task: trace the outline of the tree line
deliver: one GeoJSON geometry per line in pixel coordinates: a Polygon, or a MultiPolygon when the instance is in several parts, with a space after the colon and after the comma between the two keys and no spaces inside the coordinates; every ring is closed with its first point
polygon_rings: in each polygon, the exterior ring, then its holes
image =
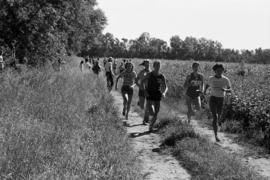
{"type": "Polygon", "coordinates": [[[244,61],[248,63],[270,63],[270,49],[263,49],[259,48],[254,50],[240,50],[224,48],[220,42],[204,38],[198,39],[194,37],[187,37],[184,39],[182,39],[177,35],[171,37],[169,44],[165,41],[159,38],[151,37],[149,33],[144,32],[136,39],[131,39],[129,40],[125,38],[119,39],[114,37],[113,34],[109,33],[99,35],[95,40],[95,46],[89,48],[83,49],[81,53],[82,55],[99,56],[126,57],[124,58],[147,58],[170,59],[175,59],[186,60],[191,59],[207,61],[235,62],[244,61]]]}
{"type": "Polygon", "coordinates": [[[251,63],[269,63],[270,55],[270,49],[241,50],[229,49],[223,48],[220,42],[202,38],[187,37],[183,39],[176,35],[171,37],[169,44],[165,41],[159,38],[151,37],[149,33],[142,33],[137,39],[116,38],[110,33],[101,33],[106,26],[107,20],[102,10],[98,9],[96,0],[2,0],[0,2],[0,46],[6,57],[15,57],[21,64],[26,62],[31,65],[43,64],[48,61],[53,61],[58,57],[64,54],[78,54],[84,56],[106,56],[130,58],[147,58],[170,59],[179,59],[184,60],[191,59],[213,61],[236,62],[244,60],[251,63]]]}

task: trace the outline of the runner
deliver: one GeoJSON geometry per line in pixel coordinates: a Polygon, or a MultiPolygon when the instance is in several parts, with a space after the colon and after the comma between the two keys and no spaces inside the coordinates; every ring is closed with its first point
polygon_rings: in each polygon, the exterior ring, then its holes
{"type": "Polygon", "coordinates": [[[124,58],[119,67],[119,70],[120,74],[125,70],[125,66],[126,60],[124,58]]]}
{"type": "Polygon", "coordinates": [[[5,66],[3,56],[3,52],[4,51],[0,50],[0,70],[3,70],[5,66]]]}
{"type": "Polygon", "coordinates": [[[113,65],[113,70],[114,74],[117,74],[116,69],[117,71],[117,63],[115,59],[114,58],[113,65]]]}
{"type": "Polygon", "coordinates": [[[149,128],[149,132],[152,132],[154,123],[157,119],[158,114],[160,109],[160,102],[163,96],[164,98],[168,89],[166,82],[165,76],[159,72],[160,70],[160,62],[156,60],[153,64],[153,66],[154,70],[152,72],[148,73],[144,80],[142,82],[145,86],[146,87],[145,94],[147,100],[145,112],[144,121],[145,123],[149,118],[149,114],[153,115],[153,117],[150,123],[149,128]]]}
{"type": "Polygon", "coordinates": [[[55,71],[61,71],[61,67],[62,61],[60,57],[55,61],[54,62],[52,65],[55,71]]]}
{"type": "Polygon", "coordinates": [[[114,83],[113,79],[114,75],[112,67],[112,62],[113,60],[111,56],[108,60],[108,61],[105,65],[105,71],[107,79],[107,85],[109,92],[112,90],[114,83]]]}
{"type": "MultiPolygon", "coordinates": [[[[145,88],[143,84],[142,85],[142,80],[145,78],[150,71],[149,62],[149,60],[144,60],[140,65],[144,66],[144,68],[145,69],[141,70],[136,79],[136,83],[139,88],[139,92],[138,94],[139,98],[138,105],[141,109],[144,109],[145,99],[146,98],[145,95],[145,88]]],[[[147,122],[143,122],[144,125],[147,122]]]]}
{"type": "Polygon", "coordinates": [[[84,62],[83,59],[80,63],[79,67],[82,73],[83,71],[84,62]]]}
{"type": "Polygon", "coordinates": [[[227,92],[231,92],[231,85],[230,81],[227,77],[223,75],[224,70],[225,70],[222,64],[217,64],[213,66],[213,71],[215,72],[215,76],[210,76],[209,81],[204,91],[204,95],[209,87],[211,88],[209,103],[210,110],[212,114],[213,118],[213,123],[212,123],[214,131],[215,138],[218,143],[220,140],[218,137],[217,133],[218,129],[218,123],[220,119],[223,107],[223,104],[224,98],[227,92]]]}
{"type": "Polygon", "coordinates": [[[92,69],[95,74],[99,75],[100,71],[101,71],[101,67],[99,65],[99,61],[95,60],[93,63],[93,65],[92,69]]]}
{"type": "Polygon", "coordinates": [[[106,56],[103,60],[103,64],[104,68],[105,68],[107,61],[106,56]]]}
{"type": "Polygon", "coordinates": [[[85,58],[84,68],[84,72],[87,73],[91,72],[90,71],[91,68],[92,70],[92,65],[90,63],[88,58],[85,58]]]}
{"type": "Polygon", "coordinates": [[[130,110],[131,103],[133,94],[133,89],[135,85],[135,80],[137,76],[136,72],[133,69],[133,64],[131,63],[126,63],[125,68],[126,70],[119,75],[116,80],[115,90],[116,89],[117,91],[117,86],[119,78],[123,78],[123,84],[121,90],[122,95],[123,99],[123,110],[122,115],[126,117],[126,120],[128,120],[128,114],[130,110]]]}
{"type": "Polygon", "coordinates": [[[191,117],[194,113],[192,106],[195,105],[196,110],[199,111],[201,110],[201,100],[200,95],[202,94],[204,86],[203,79],[204,79],[202,74],[198,73],[199,67],[199,63],[195,62],[192,64],[192,68],[193,72],[187,76],[184,86],[186,94],[186,102],[188,109],[187,115],[189,124],[191,120],[191,117]]]}

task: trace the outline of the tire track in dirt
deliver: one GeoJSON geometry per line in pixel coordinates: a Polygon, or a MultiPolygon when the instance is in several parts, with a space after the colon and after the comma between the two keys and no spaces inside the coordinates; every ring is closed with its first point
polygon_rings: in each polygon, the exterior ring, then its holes
{"type": "MultiPolygon", "coordinates": [[[[144,179],[149,180],[188,180],[192,178],[185,169],[180,166],[179,162],[170,155],[157,153],[152,151],[154,148],[158,148],[160,144],[161,140],[159,135],[152,133],[148,133],[148,126],[142,125],[142,119],[138,113],[134,112],[132,108],[129,114],[129,118],[127,128],[127,133],[131,136],[130,140],[131,144],[142,167],[143,175],[144,179]]],[[[119,93],[114,91],[112,94],[115,100],[115,104],[119,110],[120,115],[123,107],[122,102],[122,97],[119,93]]]]}

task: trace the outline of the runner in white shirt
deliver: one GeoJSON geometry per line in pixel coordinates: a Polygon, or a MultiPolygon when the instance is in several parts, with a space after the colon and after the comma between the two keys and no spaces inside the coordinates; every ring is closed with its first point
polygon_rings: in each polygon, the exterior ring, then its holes
{"type": "Polygon", "coordinates": [[[209,104],[210,109],[213,117],[213,128],[215,136],[216,141],[219,142],[220,140],[218,137],[217,133],[218,129],[218,125],[217,124],[220,120],[221,115],[223,107],[224,98],[226,94],[226,92],[231,92],[231,85],[230,81],[226,76],[222,75],[224,71],[224,68],[222,64],[217,64],[213,66],[213,69],[215,73],[215,76],[211,76],[209,79],[208,83],[206,86],[204,93],[206,93],[206,91],[210,86],[211,90],[209,104]]]}
{"type": "Polygon", "coordinates": [[[84,68],[85,72],[89,73],[92,68],[92,67],[91,63],[90,63],[88,58],[85,59],[84,68]]]}

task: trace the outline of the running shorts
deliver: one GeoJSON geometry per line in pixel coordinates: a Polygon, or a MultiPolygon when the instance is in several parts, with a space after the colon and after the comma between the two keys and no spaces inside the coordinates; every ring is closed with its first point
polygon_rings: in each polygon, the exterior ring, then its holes
{"type": "Polygon", "coordinates": [[[125,86],[122,86],[121,90],[122,94],[127,94],[132,96],[133,94],[133,88],[129,86],[123,85],[125,86]]]}

